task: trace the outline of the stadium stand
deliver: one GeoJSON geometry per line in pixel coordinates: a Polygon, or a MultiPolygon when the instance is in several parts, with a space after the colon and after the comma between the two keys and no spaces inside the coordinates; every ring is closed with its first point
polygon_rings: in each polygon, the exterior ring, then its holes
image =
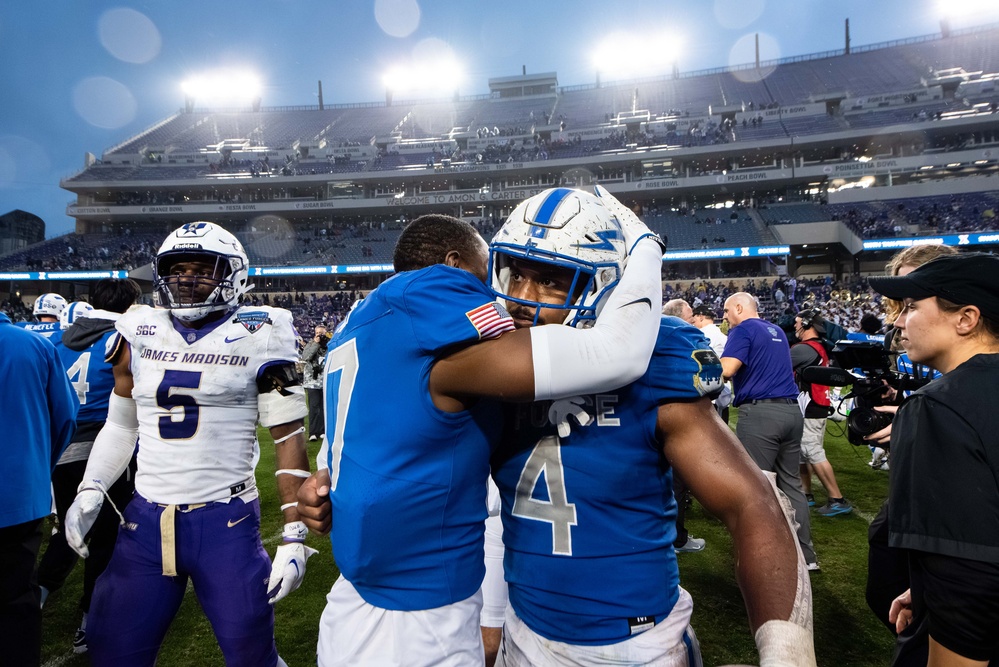
{"type": "Polygon", "coordinates": [[[548,186],[586,187],[598,181],[640,212],[685,258],[665,263],[665,276],[774,276],[778,265],[801,277],[822,273],[847,283],[851,274],[882,270],[884,254],[864,252],[862,240],[994,230],[999,192],[999,26],[993,25],[838,51],[700,72],[678,72],[631,81],[552,87],[551,92],[520,97],[500,93],[447,99],[347,104],[329,106],[181,111],[111,148],[61,184],[77,198],[67,211],[78,220],[76,233],[0,255],[0,271],[133,269],[146,263],[164,233],[182,222],[210,218],[236,233],[256,267],[360,267],[338,276],[287,278],[289,291],[306,285],[322,293],[324,280],[352,290],[370,289],[388,274],[364,267],[389,265],[395,240],[406,222],[425,212],[447,212],[476,223],[487,241],[516,202],[548,186]],[[822,223],[829,229],[824,256],[798,247],[811,234],[796,227],[822,223]],[[746,252],[775,246],[779,260],[746,252]],[[786,229],[799,243],[781,251],[786,229]],[[715,252],[734,248],[725,260],[715,252]]]}

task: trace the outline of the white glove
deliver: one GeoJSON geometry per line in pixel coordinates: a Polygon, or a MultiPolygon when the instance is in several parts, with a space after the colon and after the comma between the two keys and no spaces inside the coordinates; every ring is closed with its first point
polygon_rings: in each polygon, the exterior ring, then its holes
{"type": "Polygon", "coordinates": [[[85,488],[80,490],[67,512],[63,529],[66,542],[78,555],[84,558],[88,557],[89,552],[85,539],[96,520],[104,501],[104,495],[101,490],[94,488],[85,488]]]}
{"type": "Polygon", "coordinates": [[[625,206],[605,189],[599,185],[594,185],[594,193],[608,211],[615,216],[621,225],[625,243],[629,254],[633,251],[636,244],[645,237],[650,237],[659,244],[664,253],[667,245],[660,236],[654,232],[630,209],[625,206]]]}
{"type": "Polygon", "coordinates": [[[549,421],[557,426],[559,436],[566,439],[571,433],[571,424],[568,417],[572,416],[583,428],[593,422],[593,417],[585,410],[585,398],[581,396],[574,396],[563,399],[553,401],[548,412],[549,421]]]}
{"type": "Polygon", "coordinates": [[[318,552],[315,549],[305,546],[303,542],[309,531],[302,521],[285,524],[283,534],[285,543],[278,547],[275,554],[269,579],[268,600],[269,604],[273,604],[280,600],[299,587],[305,575],[307,559],[318,552]]]}

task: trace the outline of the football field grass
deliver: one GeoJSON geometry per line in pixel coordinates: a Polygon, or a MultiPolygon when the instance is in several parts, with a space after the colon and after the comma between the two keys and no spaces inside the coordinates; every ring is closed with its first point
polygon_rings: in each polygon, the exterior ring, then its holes
{"type": "MultiPolygon", "coordinates": [[[[842,667],[887,665],[894,640],[868,609],[863,596],[867,564],[867,528],[887,493],[887,472],[873,471],[867,464],[871,456],[865,448],[855,448],[840,434],[846,424],[829,422],[825,447],[843,492],[856,508],[852,514],[828,518],[811,513],[813,539],[822,570],[812,574],[816,651],[820,667],[842,667]]],[[[689,532],[708,541],[704,552],[679,554],[681,584],[692,593],[695,603],[692,623],[700,640],[706,666],[734,663],[759,664],[734,573],[730,539],[722,524],[703,510],[696,502],[686,517],[689,532]]],[[[303,586],[276,605],[276,635],[279,652],[290,667],[314,665],[319,616],[325,604],[325,596],[338,575],[327,539],[310,536],[308,543],[320,552],[310,560],[303,586]]],[[[190,589],[159,654],[158,667],[222,667],[224,663],[211,629],[190,589]]],[[[51,595],[43,611],[43,665],[73,667],[90,665],[88,656],[72,654],[72,638],[80,620],[77,605],[82,584],[82,567],[79,563],[64,587],[51,595]]],[[[261,428],[261,458],[257,475],[262,507],[262,533],[265,546],[271,555],[280,541],[282,522],[278,509],[271,439],[261,428]]],[[[824,491],[816,478],[813,487],[818,505],[825,501],[824,491]]],[[[314,461],[318,443],[310,443],[310,460],[314,461]]]]}

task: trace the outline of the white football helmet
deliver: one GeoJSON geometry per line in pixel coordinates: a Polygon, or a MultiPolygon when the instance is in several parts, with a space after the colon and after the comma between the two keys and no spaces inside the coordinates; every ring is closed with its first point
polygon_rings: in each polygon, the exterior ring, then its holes
{"type": "Polygon", "coordinates": [[[546,190],[520,203],[491,241],[489,255],[489,274],[494,293],[501,299],[536,307],[535,320],[537,325],[541,307],[566,309],[565,325],[585,327],[592,326],[606,298],[620,280],[627,251],[620,223],[598,198],[584,191],[566,188],[556,188],[546,190]],[[551,265],[576,272],[565,304],[540,303],[509,296],[510,262],[512,258],[551,265]]]}
{"type": "Polygon", "coordinates": [[[84,301],[77,301],[69,303],[60,316],[60,327],[64,330],[68,328],[79,319],[88,317],[90,312],[94,310],[92,305],[84,301]]]}
{"type": "Polygon", "coordinates": [[[33,314],[36,318],[40,316],[51,316],[56,318],[60,318],[67,305],[67,300],[59,294],[53,293],[46,293],[39,296],[34,303],[33,314]]]}
{"type": "Polygon", "coordinates": [[[253,288],[248,283],[248,258],[241,244],[234,235],[211,222],[192,222],[182,226],[170,234],[161,246],[154,260],[154,295],[157,305],[170,309],[175,317],[186,322],[196,321],[215,311],[226,310],[236,306],[242,294],[253,288]],[[204,268],[199,272],[173,272],[178,263],[200,262],[204,268]]]}

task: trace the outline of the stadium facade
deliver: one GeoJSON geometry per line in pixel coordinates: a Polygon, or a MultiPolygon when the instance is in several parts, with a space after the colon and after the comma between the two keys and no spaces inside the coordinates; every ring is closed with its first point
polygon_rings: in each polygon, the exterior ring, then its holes
{"type": "Polygon", "coordinates": [[[547,187],[601,185],[632,206],[671,241],[665,274],[680,277],[758,274],[834,275],[882,270],[885,256],[908,244],[943,238],[958,244],[998,245],[994,223],[999,204],[999,25],[736,67],[620,82],[559,87],[556,72],[491,79],[489,95],[437,100],[255,109],[185,109],[109,149],[60,185],[77,196],[66,212],[77,220],[76,233],[0,256],[0,282],[34,291],[54,289],[51,280],[73,284],[82,274],[136,270],[167,231],[186,221],[213,220],[237,234],[248,250],[259,288],[369,289],[390,274],[393,243],[406,222],[425,212],[445,212],[473,221],[487,238],[517,202],[547,187]]]}

